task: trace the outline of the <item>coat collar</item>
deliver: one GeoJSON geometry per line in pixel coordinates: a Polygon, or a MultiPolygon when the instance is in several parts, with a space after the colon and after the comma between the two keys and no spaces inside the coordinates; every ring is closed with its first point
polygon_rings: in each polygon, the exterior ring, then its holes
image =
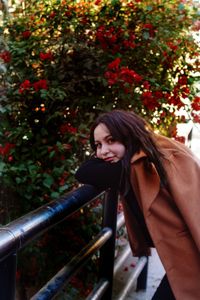
{"type": "Polygon", "coordinates": [[[131,159],[131,163],[134,163],[138,160],[144,157],[148,157],[147,156],[144,152],[145,151],[141,150],[140,151],[134,154],[131,159]]]}
{"type": "Polygon", "coordinates": [[[131,182],[134,190],[137,196],[138,202],[142,209],[144,214],[147,214],[152,204],[156,198],[159,192],[160,188],[160,179],[156,169],[153,163],[151,163],[150,170],[147,170],[145,163],[145,160],[141,159],[147,157],[147,155],[142,151],[141,151],[133,155],[131,162],[132,165],[131,170],[131,182]]]}

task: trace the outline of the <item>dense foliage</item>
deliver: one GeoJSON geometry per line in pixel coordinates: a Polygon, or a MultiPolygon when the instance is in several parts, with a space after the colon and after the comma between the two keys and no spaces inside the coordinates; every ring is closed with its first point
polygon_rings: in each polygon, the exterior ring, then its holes
{"type": "Polygon", "coordinates": [[[5,38],[9,49],[1,52],[0,57],[7,65],[7,72],[3,79],[7,94],[1,102],[1,138],[1,154],[0,171],[5,184],[13,187],[23,200],[27,210],[56,197],[72,187],[73,181],[73,173],[78,161],[83,159],[89,125],[96,113],[114,108],[132,109],[149,119],[153,126],[167,135],[174,136],[176,123],[181,118],[174,113],[181,109],[190,112],[192,107],[199,111],[199,97],[195,98],[194,81],[198,79],[195,75],[199,64],[199,50],[190,33],[198,11],[187,1],[118,1],[60,1],[36,1],[25,2],[25,10],[19,7],[5,25],[5,38]]]}
{"type": "Polygon", "coordinates": [[[22,6],[17,6],[12,15],[4,20],[1,30],[5,38],[0,48],[0,93],[1,97],[0,108],[0,176],[4,186],[11,188],[15,192],[19,209],[12,212],[12,218],[24,213],[59,196],[74,186],[74,172],[77,166],[85,157],[88,146],[87,141],[90,124],[99,112],[115,108],[132,109],[149,121],[154,129],[172,137],[176,137],[176,124],[181,121],[191,119],[199,122],[200,99],[197,95],[198,89],[199,48],[192,35],[192,31],[199,31],[198,14],[198,7],[194,7],[190,0],[90,0],[86,1],[50,0],[23,1],[22,6]]]}

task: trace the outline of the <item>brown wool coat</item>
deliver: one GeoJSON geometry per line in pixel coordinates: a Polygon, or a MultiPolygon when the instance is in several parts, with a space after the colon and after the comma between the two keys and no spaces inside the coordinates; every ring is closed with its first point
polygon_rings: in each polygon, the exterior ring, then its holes
{"type": "MultiPolygon", "coordinates": [[[[147,166],[146,157],[145,153],[141,152],[133,156],[131,162],[131,183],[142,211],[149,231],[160,258],[166,271],[171,287],[177,300],[200,300],[200,162],[187,147],[175,141],[161,136],[157,136],[157,143],[165,157],[164,162],[164,166],[168,177],[170,193],[160,187],[160,180],[157,172],[152,162],[147,166]]],[[[146,244],[136,220],[124,200],[122,200],[130,244],[134,255],[140,256],[148,253],[148,247],[146,244]]]]}

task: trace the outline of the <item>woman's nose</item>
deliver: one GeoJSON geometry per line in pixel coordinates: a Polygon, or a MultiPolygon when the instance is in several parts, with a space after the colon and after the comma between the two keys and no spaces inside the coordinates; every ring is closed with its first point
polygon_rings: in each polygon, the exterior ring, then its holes
{"type": "Polygon", "coordinates": [[[102,144],[101,153],[103,155],[104,155],[108,153],[109,151],[108,146],[104,144],[103,146],[102,144]]]}

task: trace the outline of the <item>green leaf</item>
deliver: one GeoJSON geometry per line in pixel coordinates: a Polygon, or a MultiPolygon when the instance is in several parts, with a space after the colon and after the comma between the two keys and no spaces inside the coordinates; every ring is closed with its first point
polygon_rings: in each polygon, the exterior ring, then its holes
{"type": "Polygon", "coordinates": [[[59,191],[62,192],[66,191],[69,187],[70,186],[66,184],[64,185],[60,187],[59,186],[59,191]]]}
{"type": "Polygon", "coordinates": [[[54,157],[56,152],[55,151],[55,150],[51,151],[49,154],[49,158],[53,158],[54,157]]]}
{"type": "Polygon", "coordinates": [[[0,162],[0,173],[2,173],[6,165],[6,163],[2,162],[0,162]]]}
{"type": "Polygon", "coordinates": [[[16,177],[15,180],[17,184],[20,184],[22,181],[23,180],[19,177],[16,177]]]}
{"type": "Polygon", "coordinates": [[[145,8],[149,11],[152,11],[153,9],[154,8],[150,5],[149,5],[145,8]]]}
{"type": "Polygon", "coordinates": [[[40,95],[42,99],[46,99],[47,97],[47,95],[48,91],[43,89],[40,91],[40,95]]]}
{"type": "Polygon", "coordinates": [[[181,2],[178,6],[178,10],[184,10],[185,8],[184,4],[182,3],[181,2]]]}
{"type": "Polygon", "coordinates": [[[54,177],[58,177],[63,174],[65,168],[64,164],[63,166],[58,168],[58,167],[53,168],[52,172],[54,176],[54,177]]]}
{"type": "Polygon", "coordinates": [[[50,196],[52,196],[50,197],[54,199],[59,197],[61,195],[57,192],[52,192],[50,196]]]}
{"type": "Polygon", "coordinates": [[[143,34],[143,38],[147,40],[148,40],[150,36],[149,32],[145,31],[143,34]]]}
{"type": "Polygon", "coordinates": [[[15,166],[11,166],[13,167],[10,167],[10,171],[15,172],[18,170],[19,170],[19,168],[15,166]]]}
{"type": "Polygon", "coordinates": [[[37,171],[38,167],[35,165],[29,165],[28,168],[30,174],[31,174],[37,171]]]}
{"type": "Polygon", "coordinates": [[[0,106],[0,112],[2,113],[4,113],[8,110],[4,107],[0,106]]]}
{"type": "Polygon", "coordinates": [[[32,197],[32,194],[30,193],[31,194],[25,193],[24,196],[26,199],[30,201],[32,197]]]}
{"type": "Polygon", "coordinates": [[[53,177],[47,174],[43,175],[45,176],[45,179],[43,181],[43,185],[48,188],[52,187],[51,186],[54,182],[54,181],[53,177]]]}

